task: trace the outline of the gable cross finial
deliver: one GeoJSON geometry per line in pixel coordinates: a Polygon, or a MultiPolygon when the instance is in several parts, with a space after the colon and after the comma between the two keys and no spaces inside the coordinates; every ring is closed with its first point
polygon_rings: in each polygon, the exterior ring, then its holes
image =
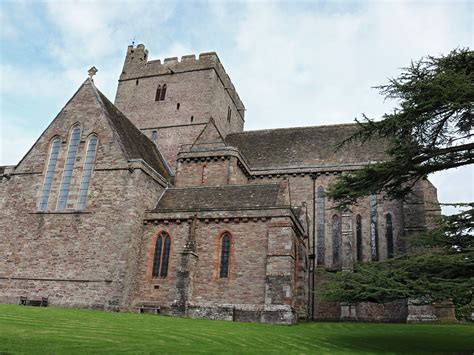
{"type": "Polygon", "coordinates": [[[96,67],[94,66],[92,66],[88,71],[89,78],[92,79],[93,76],[96,75],[96,74],[98,71],[96,67]]]}

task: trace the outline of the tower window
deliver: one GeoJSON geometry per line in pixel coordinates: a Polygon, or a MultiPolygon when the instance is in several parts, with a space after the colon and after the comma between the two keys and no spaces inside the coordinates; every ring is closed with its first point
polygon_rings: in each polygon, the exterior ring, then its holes
{"type": "Polygon", "coordinates": [[[361,215],[357,215],[356,220],[356,245],[357,257],[357,261],[360,262],[363,260],[362,238],[362,219],[361,215]]]}
{"type": "Polygon", "coordinates": [[[157,130],[153,130],[151,134],[151,139],[155,144],[157,140],[157,130]]]}
{"type": "Polygon", "coordinates": [[[167,86],[168,85],[164,84],[161,91],[161,95],[160,100],[163,100],[161,101],[165,100],[166,93],[167,87],[167,86]]]}
{"type": "Polygon", "coordinates": [[[191,123],[194,121],[194,117],[192,115],[190,119],[191,123]]]}
{"type": "Polygon", "coordinates": [[[76,156],[80,139],[81,130],[79,126],[75,126],[73,129],[70,140],[66,161],[64,167],[62,179],[59,193],[57,209],[59,211],[65,211],[67,206],[68,197],[71,183],[76,156]]]}
{"type": "Polygon", "coordinates": [[[46,209],[53,180],[54,174],[56,168],[59,150],[61,143],[61,138],[55,138],[51,145],[50,155],[44,182],[43,187],[41,198],[40,197],[39,211],[45,211],[46,209]]]}
{"type": "Polygon", "coordinates": [[[220,272],[219,274],[220,278],[228,278],[229,273],[230,253],[230,242],[231,242],[230,238],[231,238],[229,234],[225,233],[221,239],[221,243],[220,264],[220,272]]]}
{"type": "Polygon", "coordinates": [[[139,79],[136,79],[136,85],[139,85],[139,79]]]}
{"type": "Polygon", "coordinates": [[[176,110],[179,110],[180,108],[180,103],[177,103],[176,110]]]}
{"type": "Polygon", "coordinates": [[[155,244],[155,248],[153,264],[152,275],[153,279],[158,277],[163,278],[167,277],[169,260],[170,248],[170,244],[171,244],[169,235],[165,232],[161,232],[158,237],[155,244]]]}
{"type": "Polygon", "coordinates": [[[231,121],[231,117],[232,113],[230,106],[228,106],[227,117],[227,121],[229,122],[231,121]]]}
{"type": "Polygon", "coordinates": [[[77,205],[77,210],[82,210],[85,208],[86,204],[87,195],[91,177],[93,167],[97,149],[98,141],[97,137],[92,136],[89,141],[85,158],[82,176],[80,188],[79,193],[79,197],[77,205]]]}
{"type": "Polygon", "coordinates": [[[161,85],[158,85],[156,92],[155,99],[155,101],[159,101],[161,97],[161,85]]]}
{"type": "Polygon", "coordinates": [[[159,85],[158,85],[155,96],[155,101],[161,101],[165,100],[167,85],[165,84],[161,85],[163,86],[159,85]]]}

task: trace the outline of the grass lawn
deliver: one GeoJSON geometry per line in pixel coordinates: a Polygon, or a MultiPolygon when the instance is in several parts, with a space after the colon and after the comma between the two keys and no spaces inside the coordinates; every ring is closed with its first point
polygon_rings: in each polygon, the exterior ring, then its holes
{"type": "Polygon", "coordinates": [[[21,352],[32,353],[47,353],[134,352],[191,352],[212,353],[225,352],[248,353],[307,353],[390,352],[461,353],[472,354],[474,350],[474,325],[425,325],[350,323],[304,323],[294,326],[288,326],[185,319],[144,314],[112,313],[99,311],[53,308],[42,308],[8,305],[0,305],[0,354],[21,352]]]}

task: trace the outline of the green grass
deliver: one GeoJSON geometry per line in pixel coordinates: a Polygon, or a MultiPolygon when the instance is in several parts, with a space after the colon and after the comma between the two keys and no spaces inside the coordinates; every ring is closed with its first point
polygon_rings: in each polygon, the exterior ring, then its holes
{"type": "Polygon", "coordinates": [[[214,353],[223,352],[246,353],[317,353],[388,352],[463,353],[472,354],[474,349],[474,327],[470,325],[425,325],[350,323],[304,323],[294,326],[270,325],[200,320],[159,316],[72,309],[27,307],[23,306],[0,305],[0,353],[80,353],[103,352],[115,353],[122,352],[189,352],[214,353]]]}

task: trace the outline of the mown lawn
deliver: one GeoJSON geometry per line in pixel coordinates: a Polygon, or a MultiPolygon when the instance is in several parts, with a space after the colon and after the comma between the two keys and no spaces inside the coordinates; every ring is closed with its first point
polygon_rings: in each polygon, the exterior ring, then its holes
{"type": "Polygon", "coordinates": [[[246,353],[309,353],[390,352],[461,353],[472,354],[474,350],[474,325],[424,325],[345,323],[304,323],[294,326],[269,325],[186,319],[158,316],[71,309],[26,307],[22,306],[0,305],[0,354],[21,352],[59,354],[102,352],[116,353],[121,352],[169,352],[182,353],[187,352],[216,353],[223,352],[246,353]]]}

